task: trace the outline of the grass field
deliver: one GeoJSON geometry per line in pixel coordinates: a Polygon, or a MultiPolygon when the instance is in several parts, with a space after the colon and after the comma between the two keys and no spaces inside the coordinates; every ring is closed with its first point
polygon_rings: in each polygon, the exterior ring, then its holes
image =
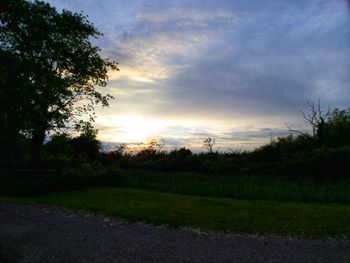
{"type": "Polygon", "coordinates": [[[105,187],[53,193],[45,195],[45,187],[49,185],[44,178],[27,176],[17,177],[0,177],[0,200],[14,199],[61,206],[81,210],[85,210],[105,215],[119,217],[131,221],[138,221],[177,226],[242,233],[259,234],[273,234],[287,236],[307,237],[350,236],[350,181],[325,182],[297,181],[265,177],[241,176],[234,177],[214,176],[203,175],[194,173],[171,173],[130,170],[128,171],[118,171],[113,179],[118,180],[120,187],[116,188],[105,187]],[[16,193],[18,188],[28,197],[15,195],[11,197],[6,197],[6,193],[16,193]],[[40,197],[32,195],[41,193],[40,197]]]}
{"type": "Polygon", "coordinates": [[[172,226],[180,226],[198,228],[205,230],[215,230],[239,233],[262,234],[272,234],[285,236],[308,237],[350,236],[350,205],[338,204],[297,203],[293,202],[240,200],[194,196],[166,193],[128,188],[94,188],[90,189],[51,194],[46,196],[21,198],[31,202],[62,206],[80,210],[84,210],[108,216],[114,216],[131,221],[140,221],[158,224],[164,224],[172,226]]]}

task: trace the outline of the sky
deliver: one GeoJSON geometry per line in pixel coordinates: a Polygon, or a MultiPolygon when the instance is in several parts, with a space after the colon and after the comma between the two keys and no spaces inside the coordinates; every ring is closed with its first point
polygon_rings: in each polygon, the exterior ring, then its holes
{"type": "Polygon", "coordinates": [[[303,130],[308,128],[299,111],[308,111],[307,100],[320,101],[325,110],[329,106],[343,109],[350,107],[350,9],[346,0],[215,0],[154,0],[150,1],[132,0],[46,0],[59,10],[65,9],[75,12],[83,12],[104,36],[93,42],[102,49],[101,56],[118,61],[120,71],[109,73],[109,84],[101,90],[115,96],[109,108],[96,108],[97,118],[94,126],[99,129],[99,139],[105,142],[136,144],[155,138],[163,138],[168,148],[177,148],[185,146],[194,150],[201,150],[203,140],[210,136],[217,142],[214,148],[220,151],[243,149],[249,150],[269,142],[273,138],[290,134],[285,123],[294,128],[303,130]]]}

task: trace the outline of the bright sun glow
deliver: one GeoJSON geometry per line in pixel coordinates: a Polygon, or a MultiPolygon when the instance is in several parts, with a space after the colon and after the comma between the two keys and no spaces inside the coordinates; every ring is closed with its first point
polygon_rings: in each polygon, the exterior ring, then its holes
{"type": "Polygon", "coordinates": [[[151,119],[139,116],[119,116],[107,121],[111,126],[120,127],[120,129],[112,134],[108,133],[99,133],[101,139],[107,139],[107,141],[121,142],[130,143],[137,143],[144,142],[149,139],[159,136],[166,127],[171,126],[172,122],[161,120],[151,119]]]}
{"type": "Polygon", "coordinates": [[[143,142],[151,137],[157,136],[168,124],[167,122],[158,120],[144,118],[136,116],[131,116],[127,117],[122,117],[117,119],[116,121],[119,125],[125,129],[123,133],[117,136],[119,141],[130,142],[143,142]]]}

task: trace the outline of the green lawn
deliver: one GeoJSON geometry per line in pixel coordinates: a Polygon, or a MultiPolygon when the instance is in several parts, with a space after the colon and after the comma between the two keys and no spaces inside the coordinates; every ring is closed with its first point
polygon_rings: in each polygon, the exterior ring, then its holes
{"type": "Polygon", "coordinates": [[[76,209],[89,211],[109,216],[114,216],[131,221],[140,221],[158,224],[166,224],[172,226],[185,226],[207,230],[217,230],[238,233],[263,234],[273,234],[285,236],[310,237],[345,236],[350,236],[350,204],[333,204],[303,203],[276,201],[259,201],[193,196],[158,192],[127,188],[94,188],[82,190],[51,194],[46,196],[24,198],[28,200],[37,203],[51,204],[76,209]]]}

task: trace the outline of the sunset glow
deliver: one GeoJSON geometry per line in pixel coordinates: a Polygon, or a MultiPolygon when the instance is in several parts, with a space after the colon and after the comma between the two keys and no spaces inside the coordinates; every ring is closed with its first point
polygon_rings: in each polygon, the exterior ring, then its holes
{"type": "Polygon", "coordinates": [[[108,133],[104,134],[102,131],[100,134],[100,138],[103,140],[109,139],[107,140],[113,142],[138,143],[144,142],[150,138],[155,137],[159,134],[161,134],[163,129],[170,125],[170,123],[165,121],[153,119],[149,119],[139,116],[134,116],[130,115],[132,116],[115,117],[108,123],[113,127],[123,127],[123,131],[117,132],[114,134],[108,133]]]}

